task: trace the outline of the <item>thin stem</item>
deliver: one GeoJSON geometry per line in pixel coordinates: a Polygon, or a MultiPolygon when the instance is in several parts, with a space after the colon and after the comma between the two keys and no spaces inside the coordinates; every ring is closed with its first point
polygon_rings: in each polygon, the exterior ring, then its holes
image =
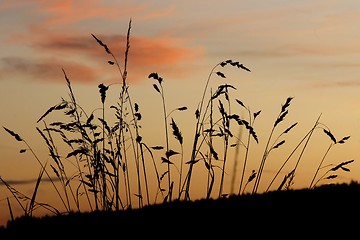
{"type": "Polygon", "coordinates": [[[309,187],[311,189],[313,187],[313,183],[318,173],[321,168],[322,164],[324,161],[326,157],[333,145],[334,145],[336,144],[332,142],[327,149],[322,159],[319,164],[319,165],[314,175],[309,187]]]}
{"type": "Polygon", "coordinates": [[[268,192],[271,186],[277,177],[280,173],[284,166],[285,166],[292,156],[300,146],[305,139],[307,139],[305,144],[300,155],[296,164],[295,169],[296,169],[300,160],[301,156],[302,156],[304,151],[307,146],[310,139],[314,131],[318,125],[319,124],[319,120],[321,116],[321,113],[314,125],[306,135],[300,141],[297,145],[292,151],[279,169],[272,180],[271,181],[267,188],[265,192],[268,192]]]}
{"type": "Polygon", "coordinates": [[[198,110],[197,111],[197,122],[196,122],[194,138],[193,145],[191,153],[189,168],[186,180],[185,199],[186,200],[190,200],[189,195],[189,194],[191,179],[193,168],[198,150],[197,151],[197,146],[200,135],[200,127],[201,129],[203,123],[201,122],[200,121],[200,117],[202,114],[202,110],[203,104],[205,100],[205,97],[209,83],[211,77],[216,67],[220,65],[220,63],[219,63],[214,66],[210,72],[205,85],[203,93],[198,110]]]}
{"type": "Polygon", "coordinates": [[[255,180],[255,182],[252,193],[255,194],[257,191],[258,187],[261,177],[265,163],[266,159],[268,155],[268,147],[270,143],[270,141],[274,132],[275,128],[275,126],[273,126],[273,127],[267,141],[265,149],[263,154],[261,163],[260,164],[257,176],[255,180]]]}
{"type": "MultiPolygon", "coordinates": [[[[166,146],[166,152],[170,151],[169,150],[169,143],[168,128],[167,115],[165,99],[163,87],[161,83],[162,82],[159,82],[161,94],[163,111],[164,117],[165,138],[166,146]]],[[[169,189],[168,192],[169,201],[171,201],[171,178],[170,163],[170,159],[166,159],[168,160],[167,165],[168,184],[169,189]]]]}
{"type": "MultiPolygon", "coordinates": [[[[245,173],[248,157],[249,150],[250,146],[250,140],[251,136],[250,131],[248,134],[247,143],[245,147],[246,147],[246,151],[245,154],[243,167],[241,177],[239,188],[238,194],[240,195],[242,187],[242,185],[245,173]]],[[[248,112],[249,116],[249,121],[252,125],[254,122],[252,120],[251,113],[249,108],[246,108],[248,112]]],[[[239,146],[238,144],[236,150],[238,153],[239,146]]],[[[241,135],[241,131],[239,131],[239,138],[241,135]]]]}

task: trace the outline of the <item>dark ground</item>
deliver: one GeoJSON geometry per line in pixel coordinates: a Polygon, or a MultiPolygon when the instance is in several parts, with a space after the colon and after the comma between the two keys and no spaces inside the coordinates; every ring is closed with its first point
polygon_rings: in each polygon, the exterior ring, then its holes
{"type": "Polygon", "coordinates": [[[191,239],[197,238],[202,239],[219,238],[252,239],[271,238],[284,239],[303,238],[360,239],[360,187],[358,183],[353,182],[348,184],[323,185],[312,190],[306,189],[268,192],[263,194],[232,196],[215,200],[177,201],[161,204],[148,206],[138,209],[110,212],[72,213],[64,216],[46,216],[39,218],[29,218],[21,217],[7,223],[7,227],[0,230],[0,240],[13,239],[137,239],[151,238],[170,239],[176,238],[191,239]]]}

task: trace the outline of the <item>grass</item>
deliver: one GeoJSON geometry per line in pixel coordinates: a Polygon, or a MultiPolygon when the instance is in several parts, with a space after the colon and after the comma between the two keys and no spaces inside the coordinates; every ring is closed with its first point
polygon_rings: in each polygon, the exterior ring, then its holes
{"type": "MultiPolygon", "coordinates": [[[[131,20],[129,20],[123,64],[121,65],[109,46],[92,33],[94,40],[111,59],[106,63],[117,68],[120,82],[113,84],[121,84],[118,101],[109,106],[107,95],[109,90],[113,85],[98,84],[98,88],[100,96],[101,108],[87,112],[77,101],[71,82],[63,68],[63,73],[68,89],[68,99],[63,98],[61,102],[49,108],[38,120],[38,124],[42,123],[43,127],[36,127],[46,146],[51,157],[51,163],[44,163],[37,155],[28,142],[13,130],[3,127],[6,132],[23,145],[20,150],[21,154],[30,153],[40,166],[38,178],[31,197],[26,196],[8,184],[6,179],[0,178],[2,182],[22,209],[26,218],[32,218],[35,210],[41,208],[56,216],[73,215],[89,208],[91,212],[115,212],[139,209],[145,209],[159,202],[164,205],[181,202],[192,202],[191,192],[195,166],[202,169],[206,174],[202,181],[206,188],[205,200],[232,198],[236,196],[257,196],[269,155],[287,143],[286,137],[297,126],[297,122],[284,126],[293,98],[289,96],[280,107],[278,116],[274,119],[262,156],[258,169],[248,169],[249,158],[252,145],[259,143],[259,137],[256,131],[256,121],[261,115],[261,111],[254,112],[236,96],[236,86],[222,82],[214,91],[209,84],[215,78],[226,81],[226,67],[234,68],[245,73],[251,73],[250,69],[237,61],[225,60],[215,65],[210,71],[198,105],[195,111],[195,128],[188,159],[184,149],[184,139],[180,128],[172,113],[176,111],[182,112],[189,110],[185,105],[169,111],[166,104],[166,91],[163,78],[156,72],[149,73],[148,78],[153,80],[153,89],[161,100],[162,118],[165,136],[165,144],[154,146],[145,142],[142,136],[141,127],[142,116],[139,105],[133,101],[127,79],[127,65],[130,47],[131,20]],[[44,175],[49,179],[64,209],[60,211],[59,207],[36,201],[37,192],[44,175]],[[224,187],[230,156],[235,151],[235,164],[241,164],[241,175],[238,183],[234,177],[231,180],[231,193],[224,191],[224,187]],[[61,111],[67,120],[47,122],[48,116],[61,111]],[[237,109],[245,110],[245,116],[235,111],[237,109]],[[115,121],[106,118],[109,114],[113,114],[115,121]],[[239,156],[240,149],[245,150],[245,155],[239,156]],[[71,162],[73,168],[69,171],[67,162],[71,162]],[[154,182],[156,187],[150,187],[154,182]]],[[[316,189],[322,181],[336,179],[338,171],[351,171],[346,166],[355,160],[344,161],[337,164],[325,164],[329,152],[334,146],[346,143],[350,136],[337,139],[326,125],[320,122],[321,114],[312,127],[295,146],[267,186],[264,194],[268,193],[283,172],[284,166],[290,164],[289,160],[294,156],[295,152],[300,152],[291,171],[284,175],[280,185],[274,188],[280,191],[291,191],[299,164],[314,132],[321,130],[330,144],[316,170],[308,190],[316,189]]],[[[8,204],[12,222],[15,220],[9,198],[8,204]]],[[[165,215],[165,222],[171,220],[171,216],[165,215]]]]}

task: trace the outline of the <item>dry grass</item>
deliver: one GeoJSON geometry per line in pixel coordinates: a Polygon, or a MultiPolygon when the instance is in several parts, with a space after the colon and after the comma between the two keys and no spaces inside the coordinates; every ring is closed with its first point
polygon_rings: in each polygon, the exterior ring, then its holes
{"type": "MultiPolygon", "coordinates": [[[[261,111],[254,112],[236,97],[236,86],[221,82],[215,91],[208,86],[213,77],[222,80],[226,79],[226,67],[236,68],[245,73],[251,73],[250,69],[237,61],[231,60],[222,61],[212,68],[206,81],[195,115],[196,124],[189,154],[189,160],[185,162],[184,139],[176,119],[171,114],[175,111],[184,111],[189,110],[185,105],[170,111],[167,109],[163,79],[157,72],[149,73],[148,78],[154,80],[153,88],[161,99],[162,118],[165,135],[164,145],[152,146],[143,140],[140,128],[142,119],[141,108],[132,98],[127,81],[127,65],[130,42],[131,21],[130,20],[127,35],[126,48],[122,67],[110,47],[92,33],[95,40],[112,59],[106,63],[118,68],[121,88],[117,102],[108,107],[107,94],[112,85],[98,84],[102,108],[87,112],[77,101],[70,81],[64,69],[63,71],[70,97],[49,108],[38,120],[38,124],[42,123],[43,127],[36,128],[44,141],[52,161],[48,164],[41,161],[28,142],[18,134],[4,126],[5,131],[24,146],[20,150],[21,155],[30,152],[41,167],[33,195],[29,198],[7,184],[5,179],[0,179],[23,209],[25,217],[31,217],[35,209],[44,208],[54,215],[70,215],[75,218],[84,209],[88,209],[92,212],[116,212],[134,209],[157,209],[162,207],[145,208],[160,201],[166,207],[175,206],[168,203],[191,202],[191,190],[195,165],[207,173],[203,181],[206,186],[206,194],[202,197],[212,203],[212,198],[222,200],[233,196],[224,190],[224,186],[230,153],[235,150],[236,162],[242,165],[241,177],[238,183],[234,177],[231,181],[231,189],[239,185],[237,196],[244,196],[244,200],[257,197],[267,159],[271,152],[279,149],[287,143],[287,135],[297,126],[297,122],[284,126],[293,97],[288,97],[280,108],[278,116],[274,119],[258,169],[247,169],[251,145],[259,143],[259,136],[255,128],[256,121],[261,115],[261,111]],[[36,201],[37,191],[44,173],[50,180],[65,211],[59,211],[56,207],[36,201]],[[49,115],[61,112],[69,121],[47,122],[49,115]],[[71,159],[77,173],[69,175],[66,163],[71,159]],[[67,147],[66,154],[60,152],[59,143],[54,139],[58,139],[67,147]],[[105,118],[109,112],[113,112],[116,122],[109,121],[105,118]],[[150,193],[149,181],[156,183],[155,194],[150,193]],[[246,149],[241,163],[238,153],[240,148],[246,149]],[[247,112],[247,116],[243,116],[234,110],[240,108],[247,112]],[[155,172],[154,178],[149,179],[148,172],[155,172]],[[166,165],[166,171],[159,170],[161,164],[166,165]],[[130,176],[130,169],[136,175],[135,180],[130,176]],[[177,140],[175,144],[170,138],[177,140]],[[252,185],[252,190],[246,189],[252,185]]],[[[268,185],[266,194],[296,151],[300,154],[291,171],[286,174],[277,189],[290,191],[296,175],[298,166],[314,132],[321,129],[331,141],[328,149],[321,160],[309,188],[314,190],[322,180],[335,179],[337,171],[350,171],[346,166],[355,160],[344,161],[338,164],[324,166],[325,160],[331,148],[347,141],[350,135],[337,140],[331,131],[320,120],[320,115],[314,125],[304,136],[289,155],[268,185]]],[[[147,220],[160,225],[175,220],[173,216],[165,215],[165,219],[147,220]]],[[[235,207],[244,211],[241,200],[235,207]]],[[[193,215],[184,218],[190,222],[193,215]]],[[[9,201],[9,212],[12,206],[9,201]]],[[[129,224],[124,220],[121,224],[129,224]]],[[[221,219],[229,217],[224,215],[221,219]]]]}

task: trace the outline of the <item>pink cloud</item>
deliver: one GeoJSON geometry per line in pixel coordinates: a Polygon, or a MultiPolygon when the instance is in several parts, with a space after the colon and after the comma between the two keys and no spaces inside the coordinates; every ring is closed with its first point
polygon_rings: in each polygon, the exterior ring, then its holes
{"type": "MultiPolygon", "coordinates": [[[[26,40],[38,57],[37,59],[19,58],[6,58],[0,63],[3,67],[2,70],[9,73],[13,72],[20,73],[30,79],[49,81],[48,79],[59,79],[59,70],[63,68],[72,73],[72,81],[83,83],[91,83],[101,81],[118,81],[119,76],[116,72],[108,69],[113,69],[117,66],[111,66],[106,62],[110,60],[113,61],[112,56],[107,53],[103,47],[99,45],[91,35],[85,36],[78,36],[52,35],[38,39],[34,39],[29,44],[29,39],[26,40]]],[[[176,75],[180,77],[197,70],[190,66],[192,62],[196,61],[202,56],[203,52],[201,48],[187,47],[185,41],[181,39],[158,37],[155,38],[130,36],[130,47],[128,59],[128,67],[129,77],[128,81],[136,83],[146,79],[149,73],[153,71],[161,71],[165,74],[176,75]]],[[[125,48],[126,42],[126,36],[122,35],[98,36],[94,35],[106,44],[116,57],[122,69],[123,66],[125,48]]]]}
{"type": "MultiPolygon", "coordinates": [[[[82,83],[98,81],[104,79],[113,79],[108,73],[104,75],[99,71],[106,71],[109,67],[107,61],[112,59],[96,42],[89,33],[85,34],[76,28],[66,28],[66,34],[61,27],[71,24],[72,27],[76,23],[88,20],[109,20],[121,18],[121,14],[129,15],[136,14],[143,20],[163,18],[173,13],[175,9],[174,5],[155,6],[148,3],[135,4],[130,1],[121,2],[121,8],[119,3],[104,3],[98,0],[80,0],[50,1],[36,0],[31,3],[19,0],[24,4],[21,10],[25,14],[31,14],[42,17],[25,23],[31,31],[18,33],[8,36],[6,43],[12,46],[28,46],[27,58],[5,57],[0,61],[0,67],[4,72],[2,76],[9,74],[13,71],[19,73],[17,66],[22,65],[21,72],[30,79],[48,79],[62,67],[74,72],[74,80],[82,83]],[[32,56],[37,56],[34,60],[32,56]]],[[[185,39],[157,35],[156,37],[130,36],[130,46],[128,70],[133,72],[129,74],[129,81],[138,82],[147,77],[151,71],[162,71],[170,73],[185,74],[195,70],[190,63],[202,56],[204,50],[200,47],[191,47],[185,39]]],[[[97,35],[95,31],[94,34],[106,43],[117,58],[122,68],[126,41],[126,35],[97,35]]],[[[20,4],[13,4],[5,8],[20,8],[20,4]]]]}
{"type": "Polygon", "coordinates": [[[105,6],[101,4],[101,1],[95,0],[73,0],[51,1],[45,1],[38,0],[38,7],[35,11],[48,16],[48,20],[44,22],[47,26],[60,25],[68,24],[87,19],[97,17],[102,17],[108,19],[112,19],[116,18],[118,11],[116,7],[110,6],[105,6]]]}
{"type": "Polygon", "coordinates": [[[173,4],[168,5],[156,6],[150,2],[144,2],[135,4],[131,1],[111,2],[105,2],[98,0],[51,0],[53,1],[36,0],[31,2],[24,0],[20,0],[15,3],[7,3],[0,7],[0,11],[3,10],[14,9],[18,8],[23,14],[41,16],[43,20],[30,23],[32,28],[39,29],[53,29],[54,27],[67,25],[77,23],[81,21],[92,20],[118,20],[122,18],[129,18],[129,16],[139,16],[138,20],[160,19],[174,14],[176,8],[173,4]]]}
{"type": "MultiPolygon", "coordinates": [[[[173,64],[186,59],[191,59],[199,55],[200,53],[199,49],[190,48],[185,46],[186,42],[181,39],[176,38],[154,37],[156,38],[147,37],[130,36],[130,40],[131,50],[130,54],[133,62],[137,64],[150,66],[154,64],[173,64]]],[[[59,54],[68,55],[72,53],[82,53],[93,57],[108,56],[102,46],[99,45],[93,37],[89,34],[88,36],[53,35],[48,37],[35,40],[31,45],[35,49],[43,53],[59,54]]],[[[126,43],[126,35],[97,36],[95,33],[94,35],[108,46],[115,56],[123,57],[126,43]]]]}

